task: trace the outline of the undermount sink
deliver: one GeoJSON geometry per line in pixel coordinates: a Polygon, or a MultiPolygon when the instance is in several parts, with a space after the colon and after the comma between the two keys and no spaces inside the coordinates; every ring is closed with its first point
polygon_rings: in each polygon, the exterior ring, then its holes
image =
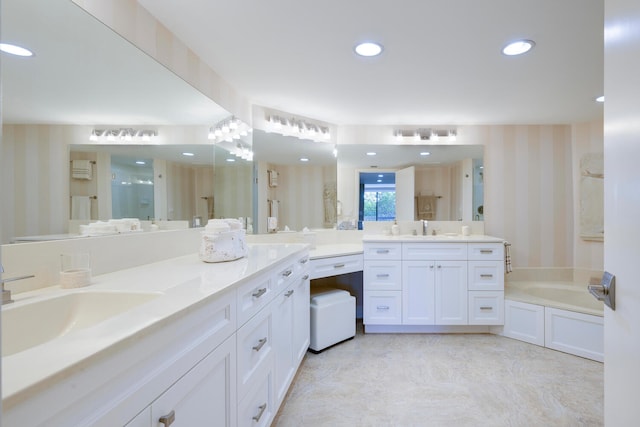
{"type": "Polygon", "coordinates": [[[65,335],[69,332],[91,327],[156,298],[161,295],[157,293],[141,293],[110,291],[83,291],[60,295],[31,302],[18,303],[2,307],[2,357],[8,356],[23,351],[65,335]]]}

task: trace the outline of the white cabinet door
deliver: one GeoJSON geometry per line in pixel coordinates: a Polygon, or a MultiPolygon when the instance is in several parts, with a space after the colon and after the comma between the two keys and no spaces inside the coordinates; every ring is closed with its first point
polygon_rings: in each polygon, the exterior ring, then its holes
{"type": "Polygon", "coordinates": [[[435,261],[435,317],[437,325],[466,325],[468,321],[468,303],[467,280],[467,261],[435,261]]]}
{"type": "Polygon", "coordinates": [[[306,353],[310,343],[310,278],[309,274],[305,274],[299,279],[295,289],[294,297],[293,330],[294,372],[297,367],[306,353]]]}
{"type": "Polygon", "coordinates": [[[411,325],[431,325],[435,324],[435,261],[402,261],[402,324],[411,325]]]}
{"type": "Polygon", "coordinates": [[[273,335],[274,363],[274,385],[276,406],[280,403],[286,393],[288,386],[288,380],[292,377],[294,372],[293,357],[293,325],[294,295],[295,291],[292,287],[288,287],[284,292],[277,296],[272,305],[273,335]]]}
{"type": "Polygon", "coordinates": [[[307,350],[310,338],[310,275],[306,274],[300,277],[282,293],[278,295],[272,305],[274,364],[274,379],[275,401],[276,407],[280,405],[285,396],[299,364],[307,350]]]}
{"type": "Polygon", "coordinates": [[[235,336],[232,336],[201,361],[156,400],[151,404],[151,418],[152,426],[160,425],[161,417],[166,417],[168,422],[173,417],[172,427],[211,426],[235,426],[237,413],[236,400],[236,371],[235,336]]]}

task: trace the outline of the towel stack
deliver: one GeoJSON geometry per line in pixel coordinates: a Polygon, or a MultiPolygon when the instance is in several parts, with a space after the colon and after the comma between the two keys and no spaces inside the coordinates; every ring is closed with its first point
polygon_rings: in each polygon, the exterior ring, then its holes
{"type": "Polygon", "coordinates": [[[72,160],[72,178],[79,179],[92,180],[92,166],[91,161],[87,160],[72,160]]]}

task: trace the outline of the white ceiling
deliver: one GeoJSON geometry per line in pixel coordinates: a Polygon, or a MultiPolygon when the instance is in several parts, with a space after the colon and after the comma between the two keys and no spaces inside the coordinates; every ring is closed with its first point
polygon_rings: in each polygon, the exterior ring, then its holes
{"type": "Polygon", "coordinates": [[[593,100],[603,93],[603,24],[604,6],[602,0],[490,0],[405,0],[393,2],[386,0],[327,0],[320,2],[297,0],[250,1],[239,0],[137,0],[254,104],[337,124],[539,124],[584,122],[602,117],[602,106],[593,100]],[[508,41],[527,37],[537,42],[534,51],[519,57],[505,57],[500,50],[508,41]],[[376,40],[384,45],[384,53],[376,58],[359,58],[353,52],[353,45],[364,40],[376,40]]]}

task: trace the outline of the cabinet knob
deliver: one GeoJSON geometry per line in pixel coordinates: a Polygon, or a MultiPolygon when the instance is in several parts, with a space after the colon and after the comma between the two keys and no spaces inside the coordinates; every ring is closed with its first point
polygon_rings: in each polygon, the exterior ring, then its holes
{"type": "Polygon", "coordinates": [[[162,424],[166,427],[170,426],[175,420],[175,411],[173,410],[168,414],[160,417],[158,422],[162,424]]]}

